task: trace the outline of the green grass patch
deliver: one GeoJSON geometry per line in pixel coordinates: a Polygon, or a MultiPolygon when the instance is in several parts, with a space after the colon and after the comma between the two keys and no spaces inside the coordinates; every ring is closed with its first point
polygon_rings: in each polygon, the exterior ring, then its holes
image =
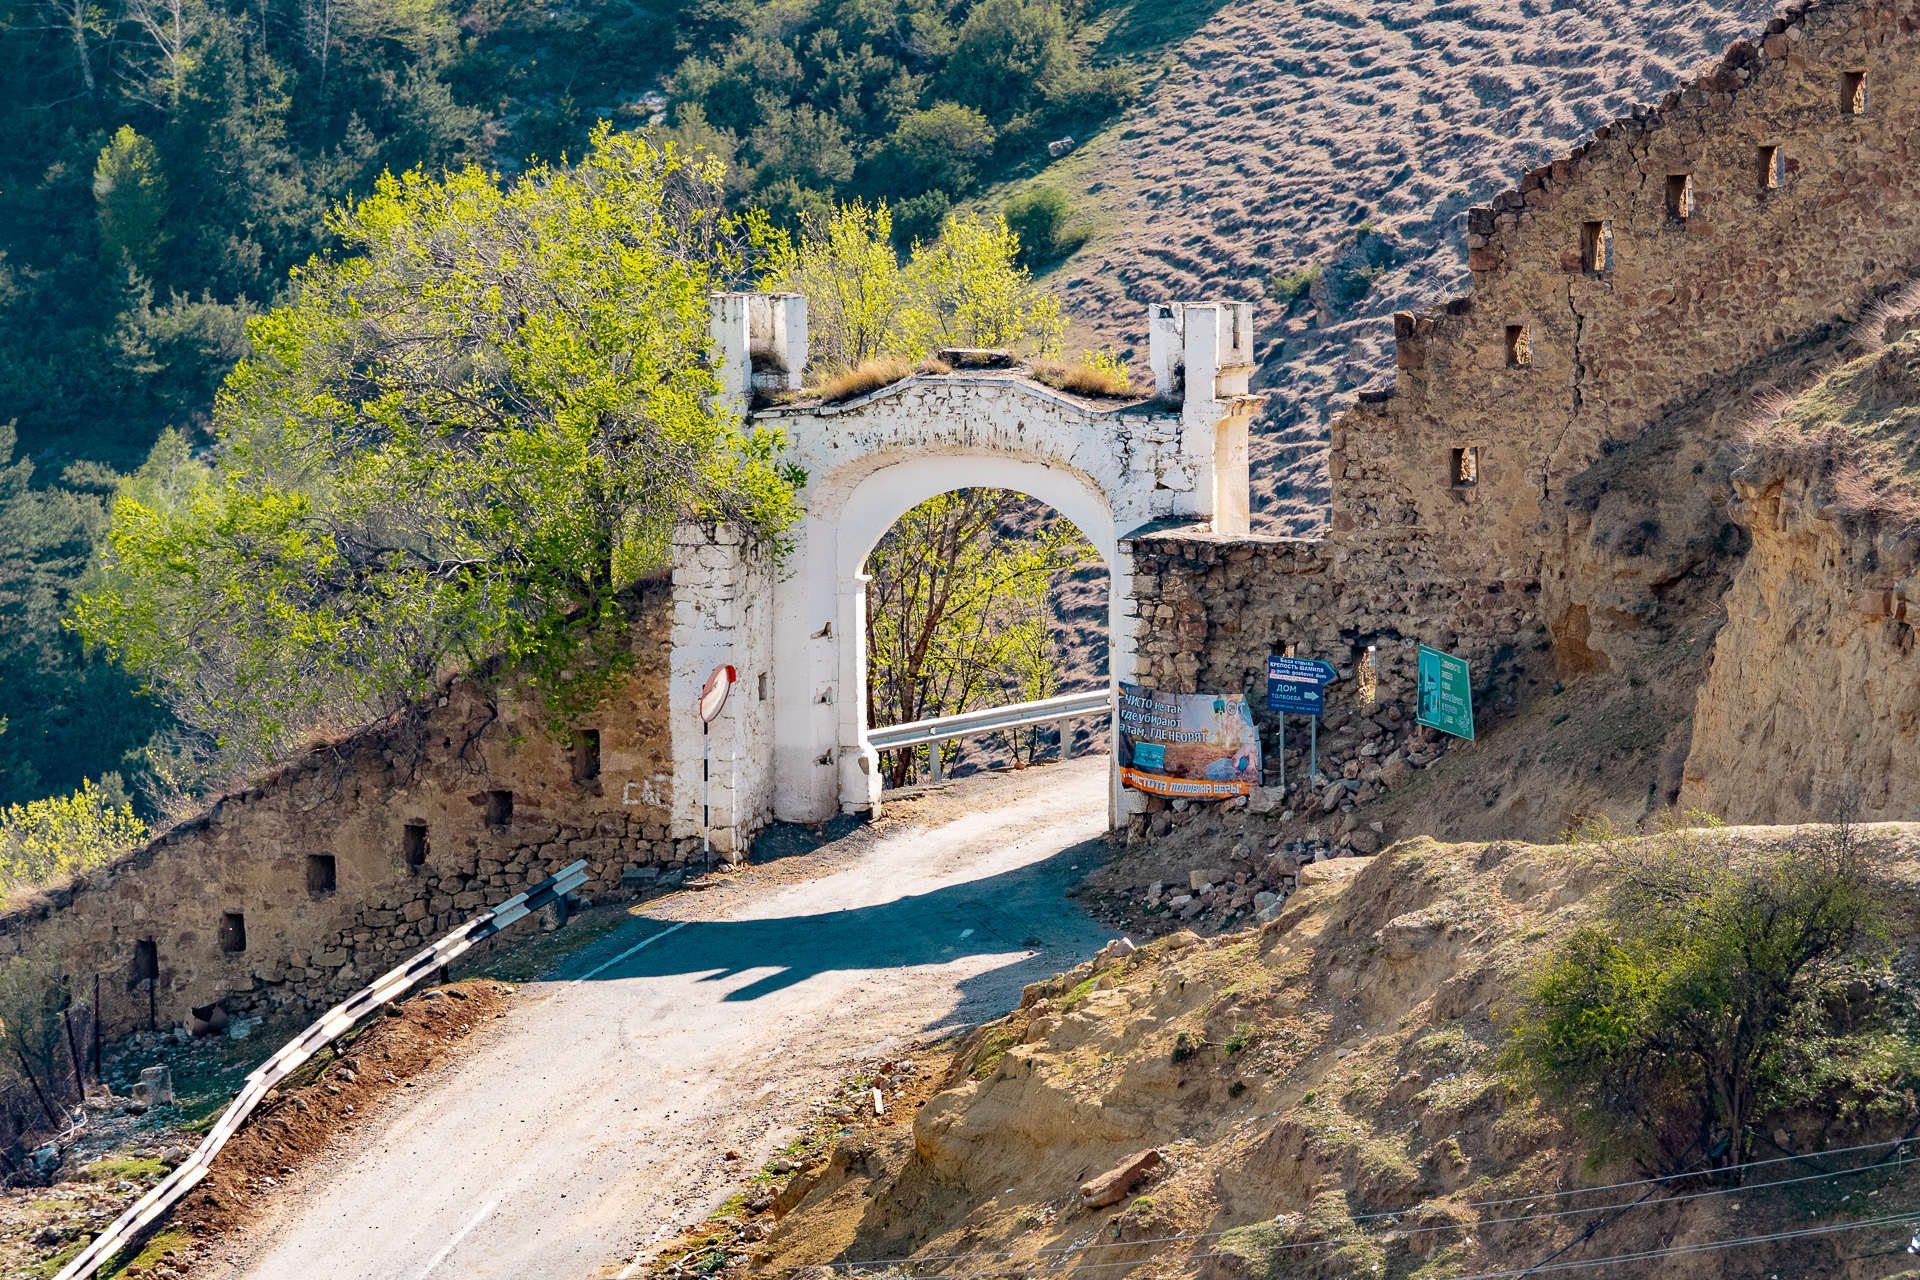
{"type": "Polygon", "coordinates": [[[132,1181],[157,1180],[167,1172],[167,1166],[156,1158],[127,1158],[100,1161],[85,1167],[79,1171],[82,1179],[96,1183],[108,1183],[124,1180],[132,1181]]]}
{"type": "Polygon", "coordinates": [[[973,1079],[983,1081],[990,1078],[998,1069],[1008,1050],[1019,1042],[1019,1037],[1012,1030],[999,1030],[992,1033],[983,1041],[970,1074],[973,1079]]]}
{"type": "Polygon", "coordinates": [[[149,1238],[135,1255],[114,1260],[98,1273],[104,1277],[115,1277],[123,1274],[129,1267],[137,1265],[145,1269],[151,1268],[165,1260],[164,1255],[171,1249],[179,1259],[187,1256],[194,1243],[192,1236],[182,1228],[167,1227],[149,1238]]]}

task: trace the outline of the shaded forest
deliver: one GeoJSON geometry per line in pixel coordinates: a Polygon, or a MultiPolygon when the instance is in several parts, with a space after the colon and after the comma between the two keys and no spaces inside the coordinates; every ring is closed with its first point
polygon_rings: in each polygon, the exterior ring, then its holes
{"type": "Polygon", "coordinates": [[[291,268],[325,250],[325,212],[367,191],[380,172],[476,166],[507,176],[534,160],[579,153],[595,121],[655,130],[684,146],[705,146],[730,161],[730,196],[787,222],[853,195],[890,201],[901,247],[934,234],[951,204],[1063,131],[1092,124],[1132,98],[1134,80],[1124,67],[1092,67],[1074,42],[1090,13],[1037,0],[666,0],[652,7],[611,0],[553,6],[509,0],[11,0],[0,10],[0,360],[0,525],[0,805],[66,791],[115,769],[135,778],[162,717],[124,674],[87,655],[62,625],[117,487],[144,464],[149,478],[215,446],[208,430],[214,393],[246,345],[246,321],[278,301],[291,268]]]}

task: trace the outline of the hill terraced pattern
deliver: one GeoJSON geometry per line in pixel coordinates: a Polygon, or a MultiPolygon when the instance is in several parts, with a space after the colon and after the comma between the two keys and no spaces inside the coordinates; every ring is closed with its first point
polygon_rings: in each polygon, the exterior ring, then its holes
{"type": "Polygon", "coordinates": [[[1143,2],[1114,16],[1098,52],[1107,57],[1169,39],[1169,24],[1192,24],[1128,116],[1041,175],[1071,191],[1099,228],[1086,247],[1048,277],[1067,300],[1078,340],[1126,349],[1143,329],[1140,308],[1150,301],[1221,296],[1259,298],[1256,387],[1276,394],[1253,439],[1256,531],[1308,534],[1320,526],[1327,501],[1326,424],[1355,391],[1391,373],[1391,314],[1467,292],[1465,212],[1640,102],[1653,102],[1738,38],[1757,36],[1772,7],[1757,0],[1706,0],[1653,7],[1619,0],[1576,3],[1301,4],[1279,0],[1168,9],[1143,2]],[[1326,270],[1307,295],[1291,306],[1267,296],[1272,279],[1316,264],[1326,270]],[[1357,301],[1345,302],[1331,279],[1358,280],[1342,263],[1378,275],[1357,301]],[[1388,235],[1389,254],[1355,242],[1357,228],[1368,223],[1388,235]]]}

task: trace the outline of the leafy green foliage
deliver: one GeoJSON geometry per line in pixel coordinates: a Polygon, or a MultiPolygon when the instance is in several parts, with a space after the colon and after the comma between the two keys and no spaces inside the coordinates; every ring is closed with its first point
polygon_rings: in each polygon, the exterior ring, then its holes
{"type": "Polygon", "coordinates": [[[78,637],[63,629],[61,620],[85,574],[97,532],[106,522],[104,503],[121,479],[94,463],[68,466],[60,486],[35,487],[31,460],[12,461],[15,436],[10,425],[0,423],[0,806],[76,790],[87,776],[98,777],[137,764],[137,754],[164,720],[155,705],[136,694],[131,676],[83,647],[78,637]]]}
{"type": "Polygon", "coordinates": [[[1069,228],[1074,213],[1066,192],[1058,187],[1043,185],[1013,198],[1004,207],[1005,220],[1020,242],[1020,262],[1032,268],[1039,268],[1071,254],[1085,242],[1088,232],[1083,228],[1069,228]]]}
{"type": "MultiPolygon", "coordinates": [[[[697,120],[740,142],[738,154],[756,198],[783,226],[848,197],[906,202],[937,193],[949,200],[970,190],[987,164],[1011,165],[1049,129],[1108,116],[1137,92],[1124,68],[1090,69],[1072,44],[1076,21],[1048,0],[798,0],[776,6],[733,0],[681,19],[690,50],[671,78],[671,111],[677,125],[697,120]]],[[[916,227],[937,226],[947,210],[929,204],[914,208],[916,227]]]]}
{"type": "Polygon", "coordinates": [[[1269,285],[1269,295],[1276,301],[1290,307],[1308,295],[1314,283],[1321,278],[1323,267],[1318,263],[1312,263],[1298,270],[1274,277],[1269,285]]]}
{"type": "Polygon", "coordinates": [[[1030,273],[1016,262],[1018,242],[1004,220],[971,214],[950,218],[936,241],[915,244],[910,260],[902,267],[894,248],[895,236],[890,209],[854,201],[823,217],[807,216],[796,234],[760,221],[754,230],[762,288],[805,293],[809,300],[810,346],[816,371],[830,375],[862,366],[883,355],[918,359],[940,346],[1005,347],[1028,344],[1045,354],[1056,346],[1064,326],[1057,298],[1034,287],[1030,273]]]}
{"type": "Polygon", "coordinates": [[[0,808],[0,879],[13,885],[37,885],[104,862],[141,840],[147,834],[114,778],[106,787],[87,781],[74,794],[0,808]]]}
{"type": "Polygon", "coordinates": [[[1551,1096],[1573,1104],[1601,1138],[1642,1151],[1730,1168],[1749,1158],[1754,1128],[1786,1107],[1807,1101],[1814,1057],[1830,1066],[1817,1077],[1835,1100],[1894,1089],[1920,1065],[1910,1045],[1870,1070],[1831,1069],[1834,1060],[1869,1063],[1889,1050],[1883,1037],[1854,1042],[1852,1034],[1882,1030],[1888,1013],[1883,1007],[1861,1021],[1835,1016],[1834,991],[1879,956],[1886,938],[1886,901],[1875,854],[1850,827],[1805,828],[1779,852],[1740,858],[1730,842],[1671,834],[1644,847],[1616,846],[1610,869],[1617,881],[1604,926],[1578,929],[1538,970],[1514,1023],[1502,1064],[1551,1096]]]}
{"type": "Polygon", "coordinates": [[[141,267],[149,265],[162,245],[167,201],[166,183],[154,144],[124,124],[100,153],[95,165],[93,191],[99,214],[101,243],[105,252],[141,267]]]}
{"type": "MultiPolygon", "coordinates": [[[[1038,698],[1056,690],[1061,663],[1051,637],[1048,592],[1055,574],[1072,570],[1091,556],[1091,548],[1070,522],[1056,518],[1030,538],[1003,537],[1001,526],[1027,498],[1004,490],[964,489],[931,498],[908,511],[868,555],[869,724],[898,723],[968,710],[984,697],[1038,698]]],[[[913,752],[894,752],[892,786],[905,785],[914,766],[913,752]]]]}
{"type": "Polygon", "coordinates": [[[372,196],[332,216],[329,231],[358,255],[317,258],[295,274],[295,298],[249,326],[254,352],[230,377],[216,411],[225,446],[216,469],[187,490],[123,492],[115,503],[105,579],[78,609],[79,627],[145,677],[190,730],[184,789],[256,769],[324,719],[354,723],[425,693],[450,665],[478,674],[496,657],[510,676],[544,692],[556,736],[611,689],[632,661],[623,644],[628,587],[667,563],[671,527],[686,516],[730,520],[782,547],[798,479],[780,460],[781,441],[714,409],[708,369],[710,264],[727,262],[732,221],[721,215],[718,169],[601,129],[578,166],[563,172],[539,167],[505,189],[474,168],[437,182],[417,173],[382,179],[372,196]]]}

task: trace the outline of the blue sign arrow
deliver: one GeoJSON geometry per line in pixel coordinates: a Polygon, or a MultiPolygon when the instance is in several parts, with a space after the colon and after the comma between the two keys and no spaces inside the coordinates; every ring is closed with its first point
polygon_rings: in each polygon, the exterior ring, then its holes
{"type": "Polygon", "coordinates": [[[1268,709],[1275,712],[1319,716],[1324,713],[1324,686],[1339,676],[1333,665],[1320,660],[1289,658],[1275,655],[1268,659],[1268,709]]]}

